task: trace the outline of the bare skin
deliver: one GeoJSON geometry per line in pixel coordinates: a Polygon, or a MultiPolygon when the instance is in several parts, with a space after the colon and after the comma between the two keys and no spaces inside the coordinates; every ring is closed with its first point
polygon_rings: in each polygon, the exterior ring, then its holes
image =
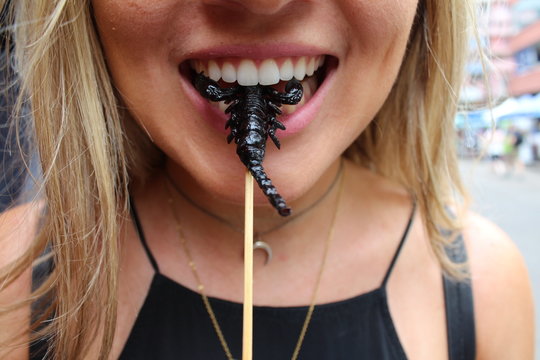
{"type": "MultiPolygon", "coordinates": [[[[399,187],[349,162],[346,167],[345,197],[341,203],[336,231],[319,294],[318,303],[334,302],[356,296],[378,287],[398,243],[411,210],[409,195],[399,187]]],[[[532,297],[523,259],[506,235],[496,226],[477,215],[471,213],[464,232],[472,274],[477,334],[478,359],[533,359],[532,297]]],[[[388,284],[390,310],[401,342],[410,359],[447,359],[446,327],[440,267],[430,249],[422,224],[421,216],[417,214],[409,237],[388,284]]],[[[276,257],[274,262],[264,267],[263,255],[256,259],[255,275],[256,279],[254,304],[276,306],[308,305],[326,233],[305,226],[303,222],[328,223],[335,199],[335,191],[324,209],[322,204],[301,222],[286,227],[278,233],[267,236],[265,240],[272,244],[276,257]]],[[[192,252],[209,295],[237,302],[242,302],[242,238],[219,223],[213,225],[206,215],[198,213],[178,197],[178,206],[192,252]]],[[[194,290],[196,286],[169,215],[163,214],[163,202],[156,201],[156,196],[146,196],[142,193],[135,200],[142,215],[147,238],[164,274],[194,290]]],[[[119,354],[147,292],[153,272],[134,232],[130,230],[127,235],[124,260],[121,275],[120,301],[118,335],[112,354],[119,354]]]]}
{"type": "MultiPolygon", "coordinates": [[[[318,303],[338,301],[358,295],[378,287],[397,245],[411,209],[410,198],[400,187],[348,162],[343,197],[336,225],[337,229],[330,251],[327,265],[321,285],[318,303]],[[382,217],[375,218],[368,214],[383,208],[382,217]]],[[[477,215],[470,214],[464,232],[471,266],[477,336],[478,359],[533,359],[533,304],[527,273],[522,257],[507,236],[496,226],[477,215]]],[[[410,235],[388,284],[390,310],[401,342],[410,359],[447,359],[444,306],[440,269],[427,243],[418,213],[410,235]]],[[[335,192],[302,221],[264,238],[273,246],[276,256],[273,262],[263,267],[264,258],[256,256],[255,273],[256,279],[255,304],[275,306],[308,305],[316,270],[319,265],[324,237],[303,226],[303,222],[328,222],[328,211],[333,209],[335,192]],[[306,248],[306,241],[314,244],[306,248]]],[[[241,240],[237,234],[199,213],[178,198],[178,207],[192,251],[209,295],[241,303],[241,240]],[[216,242],[217,233],[223,234],[216,242]]],[[[168,196],[158,184],[164,180],[159,176],[146,185],[158,191],[151,196],[142,188],[135,191],[135,198],[148,242],[164,274],[192,290],[196,285],[179,244],[171,212],[164,204],[168,196]]],[[[122,349],[148,290],[154,272],[131,225],[128,221],[122,241],[118,324],[111,359],[117,358],[122,349]]],[[[5,213],[0,219],[0,235],[6,241],[0,256],[0,264],[4,265],[23,249],[23,244],[31,240],[35,226],[35,212],[26,207],[5,213]]],[[[16,328],[23,329],[29,318],[29,309],[25,308],[0,320],[0,332],[0,341],[6,341],[16,328]]],[[[30,272],[26,273],[12,285],[0,293],[0,303],[5,304],[26,296],[30,289],[30,272]]],[[[6,359],[27,359],[26,348],[20,347],[1,356],[6,359]]]]}
{"type": "MultiPolygon", "coordinates": [[[[34,237],[38,221],[39,210],[36,204],[21,206],[7,212],[0,214],[0,256],[0,268],[3,269],[15,259],[21,256],[34,237]]],[[[28,352],[26,341],[26,330],[30,320],[30,308],[25,306],[0,317],[0,359],[26,359],[28,352]]],[[[11,284],[0,291],[0,307],[11,305],[26,298],[31,290],[31,270],[29,269],[11,284]]]]}

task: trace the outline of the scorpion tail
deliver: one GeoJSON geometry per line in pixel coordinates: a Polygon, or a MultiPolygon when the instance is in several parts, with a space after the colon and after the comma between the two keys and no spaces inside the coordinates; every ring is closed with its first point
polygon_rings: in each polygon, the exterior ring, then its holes
{"type": "Polygon", "coordinates": [[[285,201],[277,191],[271,180],[268,177],[263,167],[260,163],[255,164],[251,164],[247,167],[261,189],[275,209],[277,209],[279,214],[282,216],[287,216],[291,214],[291,209],[287,205],[285,201]]]}

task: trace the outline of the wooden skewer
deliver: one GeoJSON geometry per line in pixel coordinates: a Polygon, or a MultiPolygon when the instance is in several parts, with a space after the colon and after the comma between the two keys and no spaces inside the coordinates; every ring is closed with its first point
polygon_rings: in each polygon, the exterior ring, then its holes
{"type": "Polygon", "coordinates": [[[252,360],[252,347],[253,325],[253,178],[248,170],[245,179],[245,209],[244,248],[244,291],[243,314],[243,349],[242,360],[252,360]]]}

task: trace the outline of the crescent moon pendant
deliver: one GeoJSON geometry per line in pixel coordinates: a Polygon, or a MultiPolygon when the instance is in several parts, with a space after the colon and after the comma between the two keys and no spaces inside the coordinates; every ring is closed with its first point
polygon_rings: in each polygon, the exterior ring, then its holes
{"type": "Polygon", "coordinates": [[[266,254],[266,258],[265,265],[267,265],[272,259],[272,250],[270,246],[265,242],[261,240],[257,240],[253,245],[253,249],[254,251],[258,249],[264,250],[266,254]]]}

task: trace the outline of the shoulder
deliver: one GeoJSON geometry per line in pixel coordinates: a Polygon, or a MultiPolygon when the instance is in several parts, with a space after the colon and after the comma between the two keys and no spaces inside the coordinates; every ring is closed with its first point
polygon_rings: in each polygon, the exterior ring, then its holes
{"type": "MultiPolygon", "coordinates": [[[[4,281],[4,277],[17,272],[15,260],[21,258],[31,245],[35,235],[42,206],[38,203],[28,203],[0,213],[0,274],[1,278],[0,293],[0,307],[6,307],[26,299],[31,291],[31,267],[21,268],[21,275],[10,281],[4,281]]],[[[0,359],[27,359],[28,355],[27,347],[14,346],[21,341],[30,321],[30,313],[28,305],[9,311],[4,315],[0,316],[0,329],[12,329],[8,332],[0,332],[0,359]],[[10,348],[9,344],[13,344],[10,348]]]]}
{"type": "Polygon", "coordinates": [[[39,219],[43,209],[43,204],[40,202],[31,202],[13,208],[0,213],[0,242],[4,251],[0,252],[0,266],[4,266],[13,256],[20,255],[30,244],[35,235],[39,219]]]}
{"type": "Polygon", "coordinates": [[[3,251],[0,251],[0,269],[2,269],[24,254],[26,250],[30,247],[35,236],[39,221],[43,208],[43,204],[39,202],[32,202],[21,205],[0,213],[0,247],[3,251]]]}
{"type": "Polygon", "coordinates": [[[526,265],[518,249],[508,236],[497,226],[488,220],[474,213],[469,213],[465,221],[463,233],[469,255],[475,310],[478,359],[504,359],[508,358],[533,359],[534,311],[530,284],[526,265]]]}

